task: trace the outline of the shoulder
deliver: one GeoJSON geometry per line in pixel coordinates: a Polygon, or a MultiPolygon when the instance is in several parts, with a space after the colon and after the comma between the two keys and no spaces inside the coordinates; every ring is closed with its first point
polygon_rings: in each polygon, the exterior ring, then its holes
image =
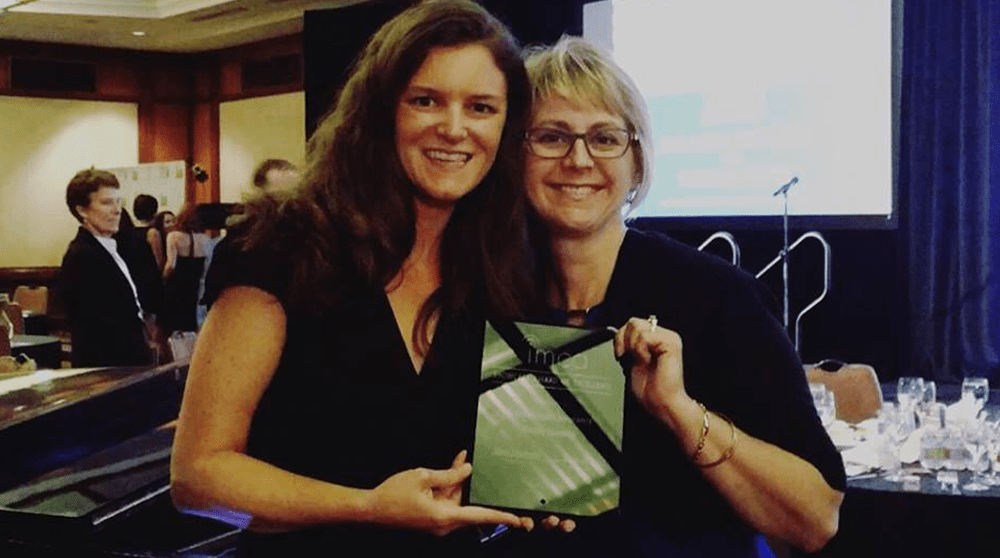
{"type": "Polygon", "coordinates": [[[255,287],[283,300],[288,286],[301,242],[297,243],[277,232],[283,227],[281,222],[272,222],[263,226],[251,217],[242,220],[229,229],[224,237],[214,243],[211,263],[206,280],[206,300],[213,301],[228,287],[237,286],[255,287]]]}
{"type": "Polygon", "coordinates": [[[64,262],[68,258],[80,257],[92,252],[96,249],[101,248],[96,239],[82,228],[80,228],[75,236],[70,242],[64,256],[64,262]]]}
{"type": "Polygon", "coordinates": [[[679,282],[698,289],[729,288],[736,286],[749,288],[757,282],[750,274],[717,256],[703,252],[658,232],[629,229],[622,247],[622,253],[618,263],[627,273],[647,275],[652,281],[674,284],[679,282]]]}

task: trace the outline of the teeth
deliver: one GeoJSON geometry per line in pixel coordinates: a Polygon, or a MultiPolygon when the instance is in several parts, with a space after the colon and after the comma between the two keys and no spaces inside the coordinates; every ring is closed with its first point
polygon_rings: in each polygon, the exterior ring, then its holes
{"type": "Polygon", "coordinates": [[[430,150],[425,153],[430,158],[436,160],[447,162],[467,162],[471,157],[471,155],[462,153],[458,153],[434,150],[430,150]]]}
{"type": "Polygon", "coordinates": [[[571,199],[578,200],[584,199],[587,196],[595,191],[594,188],[587,186],[561,186],[560,190],[571,199]]]}

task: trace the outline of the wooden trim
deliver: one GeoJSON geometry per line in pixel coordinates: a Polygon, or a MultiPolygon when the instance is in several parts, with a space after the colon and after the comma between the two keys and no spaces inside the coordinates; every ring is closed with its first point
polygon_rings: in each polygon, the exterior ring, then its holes
{"type": "Polygon", "coordinates": [[[292,84],[286,85],[263,88],[256,88],[252,90],[242,92],[235,94],[220,95],[219,102],[226,102],[259,97],[271,96],[279,94],[291,93],[304,91],[303,84],[292,84]]]}
{"type": "Polygon", "coordinates": [[[30,285],[35,284],[44,284],[56,279],[60,271],[60,267],[45,266],[43,267],[0,267],[0,282],[13,282],[30,285]]]}
{"type": "Polygon", "coordinates": [[[24,89],[12,90],[8,89],[0,89],[0,96],[41,98],[75,100],[89,100],[107,102],[113,102],[136,103],[140,101],[140,95],[111,95],[99,93],[69,92],[57,92],[42,90],[37,91],[24,89]]]}

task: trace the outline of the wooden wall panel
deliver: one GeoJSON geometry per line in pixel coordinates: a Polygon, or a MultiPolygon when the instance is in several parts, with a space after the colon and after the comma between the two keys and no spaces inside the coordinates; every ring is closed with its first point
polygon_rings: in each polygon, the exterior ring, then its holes
{"type": "Polygon", "coordinates": [[[152,58],[151,70],[149,74],[149,84],[151,89],[144,93],[151,94],[158,100],[169,101],[189,101],[193,93],[192,87],[193,83],[192,72],[193,58],[188,56],[177,56],[159,55],[152,58]]]}
{"type": "Polygon", "coordinates": [[[223,97],[234,97],[239,96],[242,92],[242,87],[241,83],[242,79],[241,65],[239,60],[230,60],[221,63],[220,68],[220,79],[219,94],[223,97]]]}
{"type": "Polygon", "coordinates": [[[142,93],[139,77],[137,73],[137,63],[141,63],[144,57],[140,56],[135,58],[112,58],[99,62],[97,72],[97,91],[99,95],[117,98],[139,98],[142,93]]]}
{"type": "Polygon", "coordinates": [[[140,163],[179,160],[188,160],[190,155],[189,142],[191,130],[190,106],[186,103],[155,103],[140,103],[139,111],[140,125],[140,163]]]}
{"type": "Polygon", "coordinates": [[[9,80],[10,76],[10,57],[2,54],[0,54],[0,91],[8,91],[10,88],[10,84],[9,80]]]}
{"type": "Polygon", "coordinates": [[[203,183],[195,182],[192,195],[189,199],[198,203],[217,202],[220,198],[219,170],[220,164],[219,135],[219,103],[215,101],[195,102],[192,118],[192,160],[201,164],[209,174],[209,179],[203,183]]]}

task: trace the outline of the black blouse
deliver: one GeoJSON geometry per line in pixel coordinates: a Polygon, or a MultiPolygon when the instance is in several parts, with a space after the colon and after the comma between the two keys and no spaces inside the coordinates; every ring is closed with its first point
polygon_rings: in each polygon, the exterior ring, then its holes
{"type": "MultiPolygon", "coordinates": [[[[416,374],[383,288],[358,283],[347,288],[335,309],[315,316],[286,307],[287,323],[286,343],[277,369],[259,404],[251,422],[247,454],[289,471],[333,483],[360,488],[373,488],[393,474],[417,467],[447,469],[458,452],[471,444],[485,321],[476,308],[458,316],[441,316],[421,372],[416,374]]],[[[246,533],[241,545],[242,556],[306,556],[330,549],[330,555],[392,556],[405,551],[411,555],[466,554],[478,547],[477,534],[468,529],[443,538],[420,533],[356,524],[322,526],[278,535],[246,533]]],[[[250,284],[283,298],[282,262],[238,253],[230,243],[223,240],[214,255],[206,299],[213,301],[225,286],[250,284]]]]}
{"type": "MultiPolygon", "coordinates": [[[[846,480],[841,457],[821,425],[812,402],[800,360],[775,315],[775,298],[753,277],[717,257],[707,255],[662,235],[629,229],[621,247],[604,302],[587,312],[587,327],[622,326],[629,318],[656,315],[659,326],[677,331],[683,340],[684,385],[690,395],[711,410],[725,413],[746,433],[789,451],[816,466],[831,488],[844,491],[846,480]]],[[[742,522],[679,446],[674,436],[640,406],[630,392],[626,402],[623,445],[624,463],[621,516],[604,519],[568,537],[553,537],[554,550],[577,544],[575,551],[585,556],[756,556],[753,530],[742,522]]],[[[566,315],[551,309],[547,320],[565,324],[566,315]]]]}

